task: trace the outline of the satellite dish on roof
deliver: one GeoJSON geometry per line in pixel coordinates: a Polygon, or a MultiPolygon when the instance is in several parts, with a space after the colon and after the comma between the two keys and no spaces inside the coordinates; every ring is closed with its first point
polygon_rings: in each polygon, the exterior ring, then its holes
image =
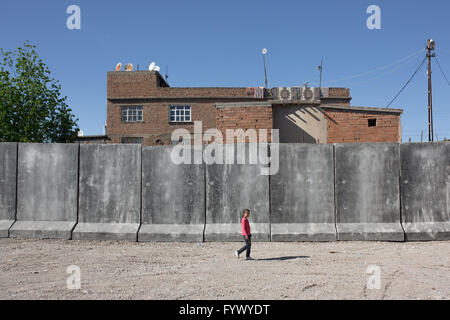
{"type": "Polygon", "coordinates": [[[116,65],[115,70],[116,71],[120,71],[122,67],[122,65],[120,62],[116,65]]]}
{"type": "Polygon", "coordinates": [[[159,72],[160,71],[160,67],[159,66],[155,66],[153,70],[159,72]]]}
{"type": "Polygon", "coordinates": [[[131,63],[127,63],[125,66],[125,71],[132,71],[133,69],[133,65],[131,63]]]}
{"type": "Polygon", "coordinates": [[[153,71],[155,67],[155,62],[152,62],[149,66],[149,71],[153,71]]]}

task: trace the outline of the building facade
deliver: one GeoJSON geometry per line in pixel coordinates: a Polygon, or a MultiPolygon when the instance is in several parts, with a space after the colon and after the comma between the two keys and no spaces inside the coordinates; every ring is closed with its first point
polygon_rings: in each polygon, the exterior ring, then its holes
{"type": "Polygon", "coordinates": [[[225,138],[227,129],[257,129],[266,129],[269,137],[272,129],[278,129],[280,143],[355,143],[370,142],[401,142],[401,115],[403,111],[399,109],[375,108],[351,106],[350,90],[343,88],[316,88],[298,87],[265,89],[261,88],[251,88],[195,87],[189,88],[171,87],[157,71],[139,71],[125,72],[107,72],[107,126],[106,133],[109,139],[108,143],[141,143],[145,145],[172,144],[172,131],[181,128],[194,132],[194,122],[202,121],[202,132],[216,128],[222,132],[225,138]]]}

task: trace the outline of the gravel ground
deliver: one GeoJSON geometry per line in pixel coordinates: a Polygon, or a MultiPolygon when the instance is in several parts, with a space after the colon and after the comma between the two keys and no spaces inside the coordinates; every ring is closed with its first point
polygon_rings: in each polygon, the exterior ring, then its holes
{"type": "Polygon", "coordinates": [[[234,257],[233,253],[242,243],[147,243],[0,239],[0,299],[220,299],[427,299],[450,299],[450,242],[405,243],[352,242],[314,243],[253,243],[252,254],[256,261],[246,261],[234,257]],[[67,268],[72,265],[79,266],[81,274],[81,290],[68,290],[66,283],[68,277],[67,268]],[[367,284],[372,277],[367,271],[370,265],[378,266],[380,271],[380,289],[368,289],[367,284]]]}

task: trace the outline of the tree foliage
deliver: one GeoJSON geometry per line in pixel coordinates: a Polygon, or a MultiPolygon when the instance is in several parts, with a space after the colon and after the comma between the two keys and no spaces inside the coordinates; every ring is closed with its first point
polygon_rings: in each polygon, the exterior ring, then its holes
{"type": "Polygon", "coordinates": [[[66,103],[67,97],[61,95],[61,87],[58,81],[51,78],[49,69],[39,57],[35,50],[36,46],[27,43],[11,52],[7,52],[0,48],[0,142],[48,142],[59,143],[74,142],[78,129],[77,120],[66,103]]]}

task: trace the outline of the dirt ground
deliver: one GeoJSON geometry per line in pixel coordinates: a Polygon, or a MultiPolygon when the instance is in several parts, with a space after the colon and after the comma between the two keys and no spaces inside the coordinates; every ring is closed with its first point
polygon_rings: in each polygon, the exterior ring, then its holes
{"type": "Polygon", "coordinates": [[[450,242],[405,243],[349,242],[319,243],[253,243],[252,252],[255,261],[245,261],[243,257],[238,260],[232,253],[243,244],[239,243],[146,243],[0,239],[0,299],[205,299],[379,299],[450,299],[450,242]],[[81,274],[81,289],[68,290],[66,282],[71,275],[66,273],[68,266],[78,266],[81,274]],[[379,271],[380,289],[372,288],[377,286],[376,277],[379,271]]]}

